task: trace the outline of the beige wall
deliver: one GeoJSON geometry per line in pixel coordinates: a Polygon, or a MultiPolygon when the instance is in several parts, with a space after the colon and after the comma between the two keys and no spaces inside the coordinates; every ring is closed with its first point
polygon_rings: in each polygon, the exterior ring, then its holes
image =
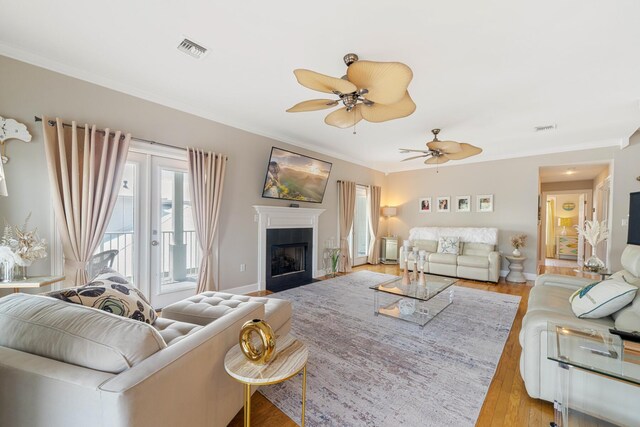
{"type": "MultiPolygon", "coordinates": [[[[0,219],[5,218],[11,223],[20,223],[29,211],[33,212],[32,225],[37,227],[44,238],[51,239],[52,233],[48,182],[42,138],[41,124],[34,123],[33,115],[46,115],[129,131],[135,136],[184,147],[188,145],[223,153],[229,156],[219,230],[220,244],[220,288],[225,289],[257,283],[257,225],[254,221],[254,205],[288,206],[290,202],[260,198],[270,149],[273,145],[334,162],[323,204],[301,203],[301,206],[327,209],[320,217],[319,236],[319,248],[328,237],[337,237],[337,180],[351,180],[363,184],[384,186],[385,174],[358,165],[326,156],[201,118],[66,76],[0,56],[0,116],[13,118],[27,124],[34,140],[27,144],[15,140],[8,143],[7,154],[11,159],[5,167],[10,197],[0,199],[0,219]],[[240,272],[240,263],[246,263],[246,272],[240,272]]],[[[48,273],[51,265],[45,261],[40,261],[31,268],[32,273],[48,273]]]]}
{"type": "MultiPolygon", "coordinates": [[[[612,243],[612,268],[620,268],[620,255],[626,243],[626,227],[621,226],[621,218],[628,215],[628,192],[640,190],[640,184],[634,177],[640,174],[640,135],[636,134],[630,146],[623,150],[613,147],[470,164],[393,173],[388,176],[387,187],[387,201],[390,205],[399,207],[399,215],[390,221],[390,231],[406,239],[410,227],[419,226],[476,226],[497,227],[500,231],[499,249],[504,253],[511,252],[509,237],[517,233],[527,233],[529,240],[523,254],[529,258],[525,263],[525,273],[536,273],[537,224],[537,211],[539,186],[539,168],[543,166],[567,165],[572,163],[601,162],[605,160],[613,160],[614,185],[612,243]],[[418,212],[418,198],[425,197],[450,196],[454,200],[457,195],[473,195],[473,213],[434,213],[423,214],[418,212]],[[494,194],[494,213],[477,213],[475,196],[480,194],[494,194]]],[[[590,180],[587,188],[593,188],[590,180]]],[[[508,267],[503,262],[503,270],[508,267]]]]}

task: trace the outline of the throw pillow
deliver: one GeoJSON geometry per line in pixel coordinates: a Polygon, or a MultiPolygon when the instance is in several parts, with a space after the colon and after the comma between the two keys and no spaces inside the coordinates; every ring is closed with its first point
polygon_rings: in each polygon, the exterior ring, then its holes
{"type": "Polygon", "coordinates": [[[438,242],[438,246],[437,253],[452,254],[458,255],[459,251],[459,237],[443,237],[445,236],[439,238],[438,242]]]}
{"type": "Polygon", "coordinates": [[[592,283],[578,290],[572,294],[569,300],[575,315],[580,318],[599,318],[608,316],[616,312],[632,302],[635,296],[638,288],[623,281],[612,279],[592,283]]]}
{"type": "Polygon", "coordinates": [[[68,302],[95,308],[153,325],[158,315],[144,295],[124,277],[114,270],[107,267],[100,272],[90,283],[80,287],[64,289],[47,293],[45,295],[68,302]]]}

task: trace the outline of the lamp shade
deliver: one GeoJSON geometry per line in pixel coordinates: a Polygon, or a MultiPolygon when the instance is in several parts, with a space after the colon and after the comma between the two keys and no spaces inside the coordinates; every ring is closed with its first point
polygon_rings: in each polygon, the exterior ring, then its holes
{"type": "Polygon", "coordinates": [[[564,227],[568,227],[572,225],[572,219],[569,217],[562,217],[558,218],[558,226],[564,227]]]}
{"type": "Polygon", "coordinates": [[[397,208],[395,207],[389,207],[387,206],[382,208],[382,215],[386,217],[392,217],[397,215],[397,208]]]}

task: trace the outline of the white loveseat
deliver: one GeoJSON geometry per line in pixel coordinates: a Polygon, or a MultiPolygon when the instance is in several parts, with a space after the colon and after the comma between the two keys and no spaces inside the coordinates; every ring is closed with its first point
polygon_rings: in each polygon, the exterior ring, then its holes
{"type": "MultiPolygon", "coordinates": [[[[519,339],[522,350],[520,361],[520,369],[528,394],[532,397],[554,402],[558,378],[557,363],[547,359],[547,325],[550,321],[567,327],[605,329],[614,327],[624,330],[640,330],[640,291],[631,304],[610,316],[598,319],[580,319],[573,314],[569,298],[576,290],[594,282],[594,280],[569,276],[548,274],[539,276],[530,292],[527,311],[523,319],[519,339]]],[[[623,426],[640,426],[640,388],[629,384],[579,370],[573,368],[570,383],[570,406],[584,412],[623,426]]],[[[618,278],[636,286],[640,286],[640,246],[628,245],[624,251],[621,260],[624,269],[614,274],[611,278],[618,278]]]]}
{"type": "MultiPolygon", "coordinates": [[[[237,343],[240,329],[244,322],[256,318],[267,319],[278,335],[288,334],[292,307],[288,301],[266,298],[259,298],[220,293],[208,293],[188,305],[198,312],[199,324],[160,317],[153,326],[98,310],[40,295],[13,294],[0,299],[0,426],[43,427],[63,426],[146,427],[175,426],[226,426],[243,406],[243,386],[226,374],[223,363],[226,352],[237,343]]],[[[174,307],[172,314],[180,316],[180,311],[174,307]]]]}
{"type": "MultiPolygon", "coordinates": [[[[426,252],[425,272],[440,275],[464,278],[482,281],[498,282],[500,275],[501,257],[497,250],[498,228],[456,227],[415,227],[410,230],[409,238],[411,249],[415,247],[426,252]],[[459,254],[438,253],[438,242],[440,237],[458,237],[460,241],[459,254]]],[[[404,268],[404,248],[400,248],[400,254],[401,268],[404,268]]],[[[413,270],[413,254],[409,253],[409,269],[413,270]]]]}

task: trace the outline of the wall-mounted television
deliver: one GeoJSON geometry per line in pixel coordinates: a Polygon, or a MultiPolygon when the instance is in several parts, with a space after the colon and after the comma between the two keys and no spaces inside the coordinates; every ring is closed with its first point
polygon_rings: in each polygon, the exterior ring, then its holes
{"type": "Polygon", "coordinates": [[[276,147],[272,147],[263,188],[262,197],[287,200],[318,203],[322,202],[332,166],[332,163],[310,157],[276,147]]]}
{"type": "Polygon", "coordinates": [[[627,244],[640,245],[640,192],[635,192],[630,194],[630,201],[629,208],[628,237],[627,244]]]}

